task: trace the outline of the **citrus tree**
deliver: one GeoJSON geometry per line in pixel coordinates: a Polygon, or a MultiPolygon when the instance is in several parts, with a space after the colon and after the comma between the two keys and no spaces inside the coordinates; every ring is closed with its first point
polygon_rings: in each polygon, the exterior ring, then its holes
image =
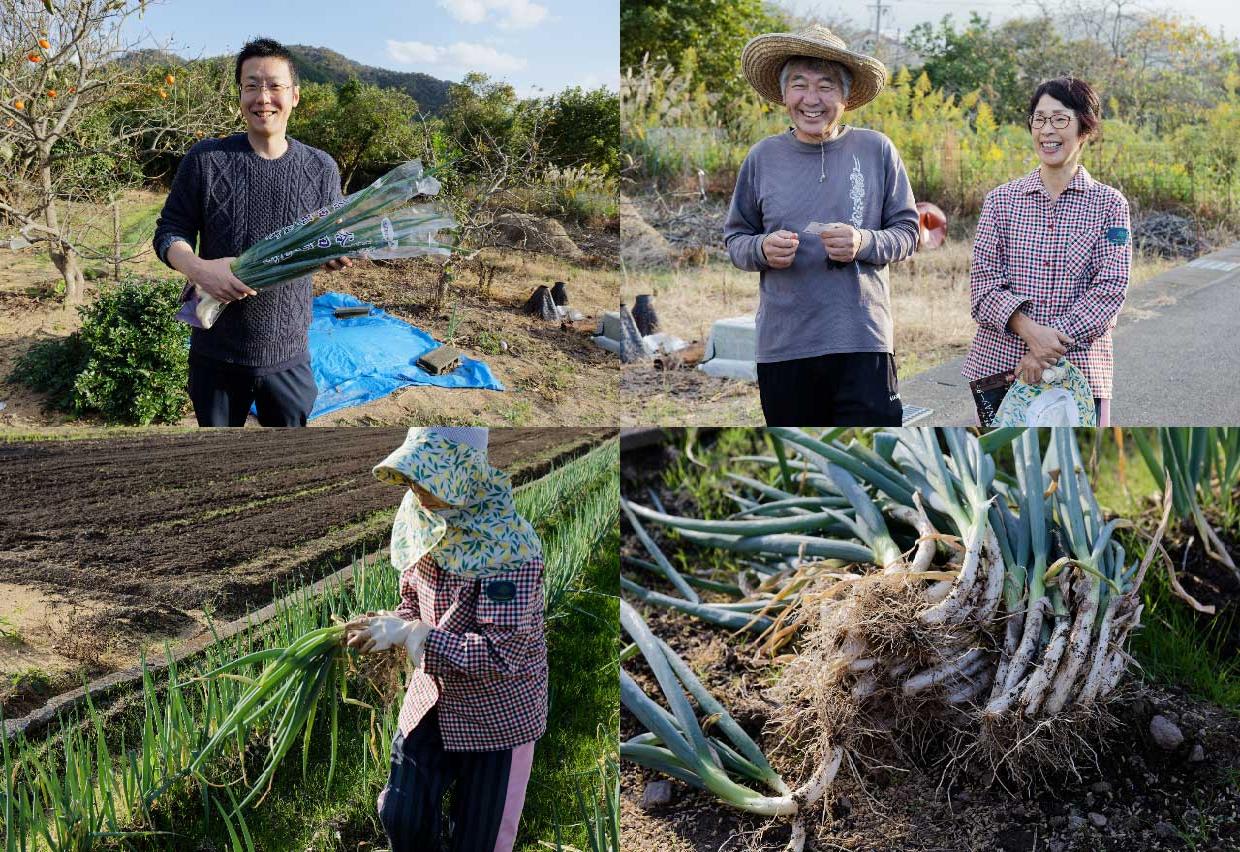
{"type": "Polygon", "coordinates": [[[145,12],[146,0],[0,0],[0,160],[7,178],[0,191],[0,224],[10,231],[10,249],[45,243],[49,258],[62,276],[66,301],[80,304],[84,297],[83,252],[87,250],[86,229],[73,202],[98,202],[125,185],[141,180],[141,159],[175,148],[236,121],[227,99],[178,97],[177,86],[186,84],[170,67],[153,79],[149,63],[141,62],[140,44],[127,43],[121,32],[126,19],[145,12]]]}

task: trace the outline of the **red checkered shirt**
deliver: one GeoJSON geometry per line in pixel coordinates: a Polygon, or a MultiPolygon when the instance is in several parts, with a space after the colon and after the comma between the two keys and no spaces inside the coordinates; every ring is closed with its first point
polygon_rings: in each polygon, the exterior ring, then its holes
{"type": "Polygon", "coordinates": [[[1081,165],[1057,201],[1052,201],[1038,171],[994,189],[986,197],[977,228],[970,271],[971,313],[979,327],[961,373],[971,380],[1014,369],[1029,349],[1022,339],[1006,327],[1010,316],[1018,309],[1038,323],[1055,328],[1076,341],[1065,357],[1082,371],[1095,397],[1112,398],[1113,354],[1111,335],[1128,288],[1132,252],[1128,203],[1118,190],[1095,181],[1081,165]]]}
{"type": "Polygon", "coordinates": [[[534,741],[545,731],[548,708],[548,670],[543,618],[543,561],[537,556],[515,570],[482,578],[461,577],[442,571],[429,554],[403,573],[400,582],[401,604],[395,613],[407,620],[418,619],[433,626],[426,639],[422,665],[411,675],[399,717],[401,731],[408,734],[433,706],[438,706],[438,720],[445,748],[450,751],[488,751],[506,749],[534,741]]]}

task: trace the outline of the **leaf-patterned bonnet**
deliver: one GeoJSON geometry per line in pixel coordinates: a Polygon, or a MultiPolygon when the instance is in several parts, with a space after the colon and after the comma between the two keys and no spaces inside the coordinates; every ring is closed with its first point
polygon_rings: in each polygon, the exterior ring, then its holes
{"type": "Polygon", "coordinates": [[[430,552],[442,570],[459,576],[478,577],[514,570],[542,551],[534,527],[517,513],[509,477],[489,464],[485,449],[485,430],[410,428],[403,444],[372,470],[378,480],[400,486],[418,485],[451,508],[434,510],[426,509],[412,489],[407,490],[398,510],[392,530],[391,557],[397,572],[405,571],[430,552]]]}

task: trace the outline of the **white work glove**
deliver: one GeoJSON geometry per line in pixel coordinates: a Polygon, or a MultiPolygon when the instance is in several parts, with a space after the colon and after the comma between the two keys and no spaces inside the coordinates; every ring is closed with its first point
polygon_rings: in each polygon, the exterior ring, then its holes
{"type": "Polygon", "coordinates": [[[390,613],[379,613],[351,622],[347,627],[347,645],[363,653],[380,652],[403,646],[415,667],[420,664],[427,636],[432,626],[419,620],[407,620],[390,613]]]}

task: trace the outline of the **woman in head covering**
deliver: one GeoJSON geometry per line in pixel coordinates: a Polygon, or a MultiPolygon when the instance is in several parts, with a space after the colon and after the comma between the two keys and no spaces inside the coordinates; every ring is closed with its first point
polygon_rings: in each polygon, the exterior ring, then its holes
{"type": "Polygon", "coordinates": [[[1128,288],[1131,260],[1128,203],[1118,190],[1095,181],[1080,162],[1084,145],[1100,133],[1101,111],[1099,98],[1087,82],[1066,76],[1046,82],[1037,88],[1029,104],[1028,123],[1039,165],[1032,173],[997,188],[987,195],[977,227],[970,273],[972,315],[979,325],[961,373],[971,382],[981,424],[990,426],[1013,379],[1032,386],[1042,382],[1044,371],[1065,359],[1084,375],[1094,398],[1098,425],[1109,425],[1113,372],[1112,332],[1128,288]]]}
{"type": "Polygon", "coordinates": [[[404,444],[373,470],[378,479],[407,488],[392,529],[391,558],[400,576],[401,605],[395,612],[370,615],[350,623],[347,644],[365,653],[403,647],[414,666],[400,713],[388,784],[379,798],[379,815],[394,852],[440,849],[442,796],[453,785],[451,848],[455,852],[507,852],[512,849],[529,776],[535,740],[545,731],[547,714],[547,661],[543,627],[543,566],[540,541],[530,524],[516,513],[509,477],[488,464],[486,428],[411,428],[404,444]]]}

